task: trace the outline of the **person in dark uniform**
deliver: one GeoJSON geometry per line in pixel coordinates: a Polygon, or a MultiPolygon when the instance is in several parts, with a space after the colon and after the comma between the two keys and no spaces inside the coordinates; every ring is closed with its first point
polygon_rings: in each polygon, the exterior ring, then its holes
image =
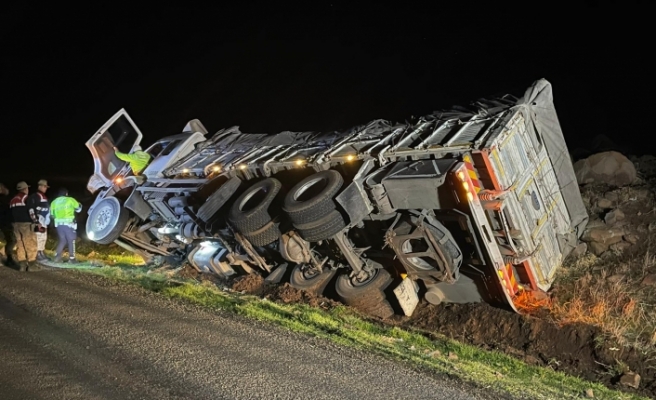
{"type": "Polygon", "coordinates": [[[50,222],[50,205],[46,193],[49,187],[46,180],[39,180],[37,190],[32,196],[31,203],[35,208],[31,212],[37,217],[37,230],[36,234],[37,244],[37,261],[41,261],[48,260],[48,257],[44,254],[47,238],[47,228],[50,222]]]}
{"type": "Polygon", "coordinates": [[[32,203],[32,198],[28,196],[29,190],[29,185],[23,181],[18,183],[16,189],[19,192],[10,200],[10,207],[12,212],[14,233],[17,242],[16,259],[20,271],[34,271],[42,269],[36,262],[37,246],[35,228],[39,223],[33,211],[35,207],[32,203]]]}
{"type": "Polygon", "coordinates": [[[5,246],[4,250],[5,254],[5,259],[4,263],[7,265],[14,265],[14,252],[16,245],[16,241],[14,235],[12,223],[13,222],[12,215],[9,204],[11,199],[8,188],[4,184],[0,183],[0,231],[4,238],[5,246]]]}

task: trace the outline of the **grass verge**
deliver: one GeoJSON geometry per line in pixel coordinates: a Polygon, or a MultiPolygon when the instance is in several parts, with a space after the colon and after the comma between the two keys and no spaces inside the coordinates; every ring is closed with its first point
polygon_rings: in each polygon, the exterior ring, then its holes
{"type": "Polygon", "coordinates": [[[179,281],[173,284],[165,274],[149,273],[145,267],[107,266],[80,270],[97,274],[113,280],[135,284],[173,299],[182,300],[214,310],[227,310],[246,317],[275,324],[294,331],[330,340],[335,343],[377,353],[392,359],[401,360],[426,369],[456,377],[479,386],[510,394],[517,398],[538,399],[565,399],[583,398],[586,390],[593,389],[595,399],[646,399],[636,395],[611,390],[600,384],[588,382],[550,369],[530,366],[503,353],[483,350],[473,346],[459,343],[444,337],[430,339],[418,331],[383,326],[366,320],[353,311],[344,307],[325,310],[301,304],[279,304],[258,297],[223,291],[211,283],[188,280],[179,281]]]}

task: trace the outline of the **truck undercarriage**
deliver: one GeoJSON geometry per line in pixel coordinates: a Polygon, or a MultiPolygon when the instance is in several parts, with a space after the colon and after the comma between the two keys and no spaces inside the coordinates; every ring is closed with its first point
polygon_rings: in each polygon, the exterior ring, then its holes
{"type": "Polygon", "coordinates": [[[200,271],[226,277],[257,272],[273,282],[289,281],[292,286],[320,294],[329,288],[340,301],[384,318],[396,312],[411,315],[421,296],[431,303],[486,301],[515,309],[513,299],[522,292],[547,290],[558,267],[582,233],[588,219],[577,187],[572,188],[573,171],[552,103],[550,83],[540,79],[519,99],[509,95],[476,101],[470,109],[458,107],[398,125],[380,119],[344,132],[284,132],[272,135],[241,133],[237,127],[222,130],[207,139],[207,131],[198,120],[190,121],[181,134],[163,138],[145,150],[154,158],[142,175],[136,176],[109,150],[114,146],[128,150],[139,144],[142,134],[123,109],[116,114],[88,142],[96,167],[87,189],[98,196],[89,211],[87,236],[103,245],[114,242],[150,260],[157,258],[185,260],[200,271]]]}

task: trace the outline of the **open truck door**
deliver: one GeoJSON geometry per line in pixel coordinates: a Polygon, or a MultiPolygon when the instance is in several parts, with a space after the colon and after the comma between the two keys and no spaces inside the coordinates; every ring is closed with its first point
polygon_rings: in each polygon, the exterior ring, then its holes
{"type": "Polygon", "coordinates": [[[141,142],[143,135],[125,110],[121,109],[104,124],[85,144],[91,152],[94,160],[94,173],[88,183],[87,188],[91,193],[95,193],[99,188],[111,186],[113,180],[126,163],[116,157],[113,147],[117,147],[122,152],[128,153],[141,142]]]}

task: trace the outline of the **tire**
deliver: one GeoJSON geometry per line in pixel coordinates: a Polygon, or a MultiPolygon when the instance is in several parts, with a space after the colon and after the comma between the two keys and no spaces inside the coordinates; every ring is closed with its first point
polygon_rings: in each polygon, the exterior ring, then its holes
{"type": "Polygon", "coordinates": [[[332,170],[326,170],[312,175],[304,179],[293,187],[285,198],[283,205],[283,209],[289,216],[293,223],[298,224],[307,224],[322,218],[335,208],[334,197],[343,185],[343,179],[339,172],[332,170]],[[309,194],[310,188],[320,188],[317,193],[310,194],[311,197],[305,198],[304,194],[309,194]]]}
{"type": "Polygon", "coordinates": [[[289,284],[293,287],[297,289],[312,293],[318,296],[321,295],[330,281],[334,274],[329,271],[324,271],[313,276],[308,276],[308,274],[303,272],[301,264],[296,264],[292,270],[291,276],[289,278],[289,284]]]}
{"type": "Polygon", "coordinates": [[[341,214],[336,210],[332,210],[331,212],[321,219],[308,224],[299,224],[294,226],[298,231],[300,236],[308,242],[315,242],[328,239],[336,234],[346,227],[346,224],[341,214]]]}
{"type": "Polygon", "coordinates": [[[336,281],[335,287],[337,295],[340,301],[365,313],[382,318],[388,318],[394,315],[394,310],[386,298],[385,291],[393,280],[389,272],[383,269],[376,269],[374,277],[364,284],[360,286],[354,286],[347,274],[343,274],[338,277],[336,281]]]}
{"type": "Polygon", "coordinates": [[[233,204],[230,210],[229,219],[235,226],[240,233],[245,234],[256,231],[265,226],[272,219],[267,210],[280,190],[282,185],[279,181],[273,178],[268,178],[249,187],[245,192],[241,194],[233,204]]]}
{"type": "Polygon", "coordinates": [[[129,217],[129,211],[122,206],[117,198],[113,197],[107,197],[99,202],[90,213],[87,219],[86,228],[87,236],[93,241],[100,244],[109,244],[114,242],[124,230],[127,224],[129,217]]]}
{"type": "Polygon", "coordinates": [[[271,221],[265,225],[261,228],[255,231],[243,234],[254,246],[262,247],[274,242],[279,239],[281,234],[279,229],[276,224],[272,221],[271,221]]]}

